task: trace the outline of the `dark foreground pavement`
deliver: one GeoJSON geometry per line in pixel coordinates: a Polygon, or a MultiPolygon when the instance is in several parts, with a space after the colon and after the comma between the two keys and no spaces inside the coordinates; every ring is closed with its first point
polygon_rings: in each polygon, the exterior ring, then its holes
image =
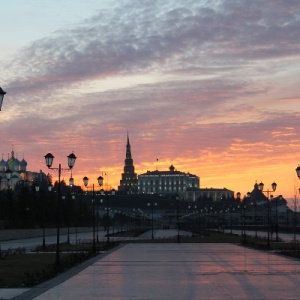
{"type": "Polygon", "coordinates": [[[230,244],[158,244],[142,243],[144,244],[127,244],[105,255],[101,255],[83,266],[62,278],[37,286],[15,299],[106,299],[140,299],[145,300],[156,299],[236,299],[240,300],[245,299],[299,299],[300,291],[300,261],[269,253],[254,250],[230,244]]]}

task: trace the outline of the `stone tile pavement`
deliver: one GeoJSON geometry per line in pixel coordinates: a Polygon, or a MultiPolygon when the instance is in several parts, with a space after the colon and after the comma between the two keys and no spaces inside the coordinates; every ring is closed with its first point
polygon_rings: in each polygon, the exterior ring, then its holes
{"type": "Polygon", "coordinates": [[[85,266],[81,266],[81,270],[73,270],[73,274],[49,283],[49,282],[34,288],[14,299],[35,299],[39,300],[54,299],[74,300],[79,299],[139,299],[143,300],[176,299],[235,299],[239,300],[248,299],[258,300],[265,299],[299,299],[300,291],[300,261],[265,252],[229,244],[196,244],[170,243],[166,244],[154,243],[144,243],[140,244],[127,244],[120,247],[116,250],[99,256],[85,266]]]}

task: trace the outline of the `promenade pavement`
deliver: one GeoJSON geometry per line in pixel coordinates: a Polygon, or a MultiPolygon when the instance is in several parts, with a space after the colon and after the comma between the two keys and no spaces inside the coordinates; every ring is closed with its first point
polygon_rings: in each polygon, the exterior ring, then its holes
{"type": "MultiPolygon", "coordinates": [[[[12,240],[0,241],[0,246],[2,250],[21,248],[25,248],[27,252],[35,249],[35,247],[42,244],[42,237],[34,237],[30,238],[18,239],[12,240]]],[[[29,291],[29,288],[0,288],[0,300],[8,299],[12,299],[29,291]]],[[[69,235],[69,239],[71,244],[79,243],[82,241],[92,241],[93,237],[93,233],[92,229],[88,230],[88,228],[85,232],[71,233],[69,235]]],[[[157,240],[159,238],[164,238],[172,236],[176,236],[179,232],[176,230],[154,230],[154,236],[157,240]]],[[[138,237],[127,238],[115,237],[110,237],[110,241],[121,241],[121,243],[124,239],[139,240],[147,240],[151,239],[152,235],[152,231],[151,230],[138,237]]],[[[78,272],[94,261],[92,260],[85,263],[57,279],[56,279],[49,284],[57,284],[63,277],[63,280],[73,274],[73,272],[78,272]]],[[[98,237],[99,241],[106,241],[106,230],[98,230],[98,237]]],[[[45,238],[47,244],[56,244],[56,235],[50,235],[45,238]]],[[[60,234],[60,242],[67,242],[67,234],[60,234]]],[[[180,235],[189,236],[193,235],[190,232],[180,231],[180,235]]],[[[96,258],[101,259],[101,256],[96,258]]],[[[27,299],[26,297],[21,299],[27,299]]]]}
{"type": "MultiPolygon", "coordinates": [[[[159,299],[206,299],[235,299],[239,300],[248,299],[258,300],[267,299],[299,299],[300,289],[300,261],[283,257],[269,252],[259,251],[231,244],[173,243],[142,243],[134,244],[125,244],[114,251],[99,255],[91,261],[68,274],[63,274],[61,278],[56,278],[33,288],[22,294],[14,299],[35,299],[39,300],[50,299],[106,299],[159,299]]],[[[166,234],[163,230],[155,231],[155,236],[166,234]]],[[[170,230],[169,234],[177,235],[176,231],[170,230]]]]}

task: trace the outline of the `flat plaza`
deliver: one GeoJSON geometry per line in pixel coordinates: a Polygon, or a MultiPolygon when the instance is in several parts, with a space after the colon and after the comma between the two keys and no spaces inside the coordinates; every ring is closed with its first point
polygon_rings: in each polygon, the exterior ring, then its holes
{"type": "Polygon", "coordinates": [[[113,251],[101,254],[90,262],[87,267],[72,271],[71,275],[66,274],[61,277],[45,283],[28,290],[14,299],[113,299],[207,299],[235,299],[239,300],[246,299],[299,299],[300,291],[300,261],[277,255],[271,252],[259,251],[233,244],[197,243],[130,243],[122,245],[113,251]]]}

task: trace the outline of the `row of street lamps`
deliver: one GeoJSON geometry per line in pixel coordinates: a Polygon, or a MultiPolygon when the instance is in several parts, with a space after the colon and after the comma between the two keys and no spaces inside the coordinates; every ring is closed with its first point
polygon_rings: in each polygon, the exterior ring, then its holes
{"type": "MultiPolygon", "coordinates": [[[[61,173],[64,169],[64,171],[70,171],[74,166],[77,157],[72,152],[68,157],[68,168],[63,169],[60,163],[57,169],[52,166],[54,157],[50,152],[44,156],[45,158],[46,166],[50,169],[58,171],[58,181],[57,214],[57,230],[56,253],[56,265],[59,266],[60,264],[60,244],[59,246],[60,240],[60,209],[61,187],[61,173]]],[[[101,195],[106,197],[107,222],[107,246],[110,242],[109,237],[109,196],[116,194],[114,189],[108,192],[101,189],[100,192],[101,195]]],[[[92,203],[93,225],[93,238],[92,249],[94,253],[96,252],[95,225],[95,187],[93,183],[92,188],[92,203]]],[[[88,188],[89,179],[86,175],[83,179],[84,186],[88,188]]],[[[103,184],[103,176],[99,176],[97,179],[100,188],[103,184]]],[[[74,184],[74,180],[71,175],[70,182],[71,186],[74,184]]]]}
{"type": "Polygon", "coordinates": [[[58,169],[57,167],[52,167],[54,156],[50,153],[49,153],[44,156],[46,165],[49,169],[58,171],[58,187],[57,208],[57,231],[56,252],[56,265],[59,266],[60,264],[60,206],[61,200],[60,202],[61,196],[61,174],[62,170],[67,171],[71,170],[74,166],[77,157],[72,152],[68,157],[67,155],[68,161],[68,169],[64,168],[61,167],[61,164],[58,165],[58,169]]]}
{"type": "MultiPolygon", "coordinates": [[[[100,190],[100,195],[105,197],[106,199],[106,212],[107,222],[106,226],[107,234],[106,232],[107,238],[107,247],[110,243],[110,239],[109,234],[110,236],[109,227],[109,197],[115,195],[115,188],[110,191],[106,191],[103,189],[100,190]]],[[[96,227],[95,220],[95,202],[96,204],[95,197],[95,187],[93,183],[92,185],[92,205],[93,225],[93,249],[92,247],[94,254],[96,251],[96,247],[95,228],[96,227]]],[[[86,175],[83,179],[84,187],[88,187],[89,178],[86,175]]],[[[103,185],[103,178],[104,177],[100,176],[97,179],[98,183],[100,187],[103,185]]],[[[101,199],[101,203],[102,201],[104,199],[101,199]]],[[[97,239],[98,241],[98,236],[97,239]]]]}
{"type": "MultiPolygon", "coordinates": [[[[94,184],[92,184],[92,205],[93,223],[93,248],[92,248],[94,253],[96,252],[96,248],[95,231],[95,193],[94,184]]],[[[97,179],[99,186],[101,187],[103,183],[103,177],[101,176],[100,175],[97,179]]],[[[89,179],[86,175],[83,179],[84,186],[87,187],[88,185],[89,179]]]]}

